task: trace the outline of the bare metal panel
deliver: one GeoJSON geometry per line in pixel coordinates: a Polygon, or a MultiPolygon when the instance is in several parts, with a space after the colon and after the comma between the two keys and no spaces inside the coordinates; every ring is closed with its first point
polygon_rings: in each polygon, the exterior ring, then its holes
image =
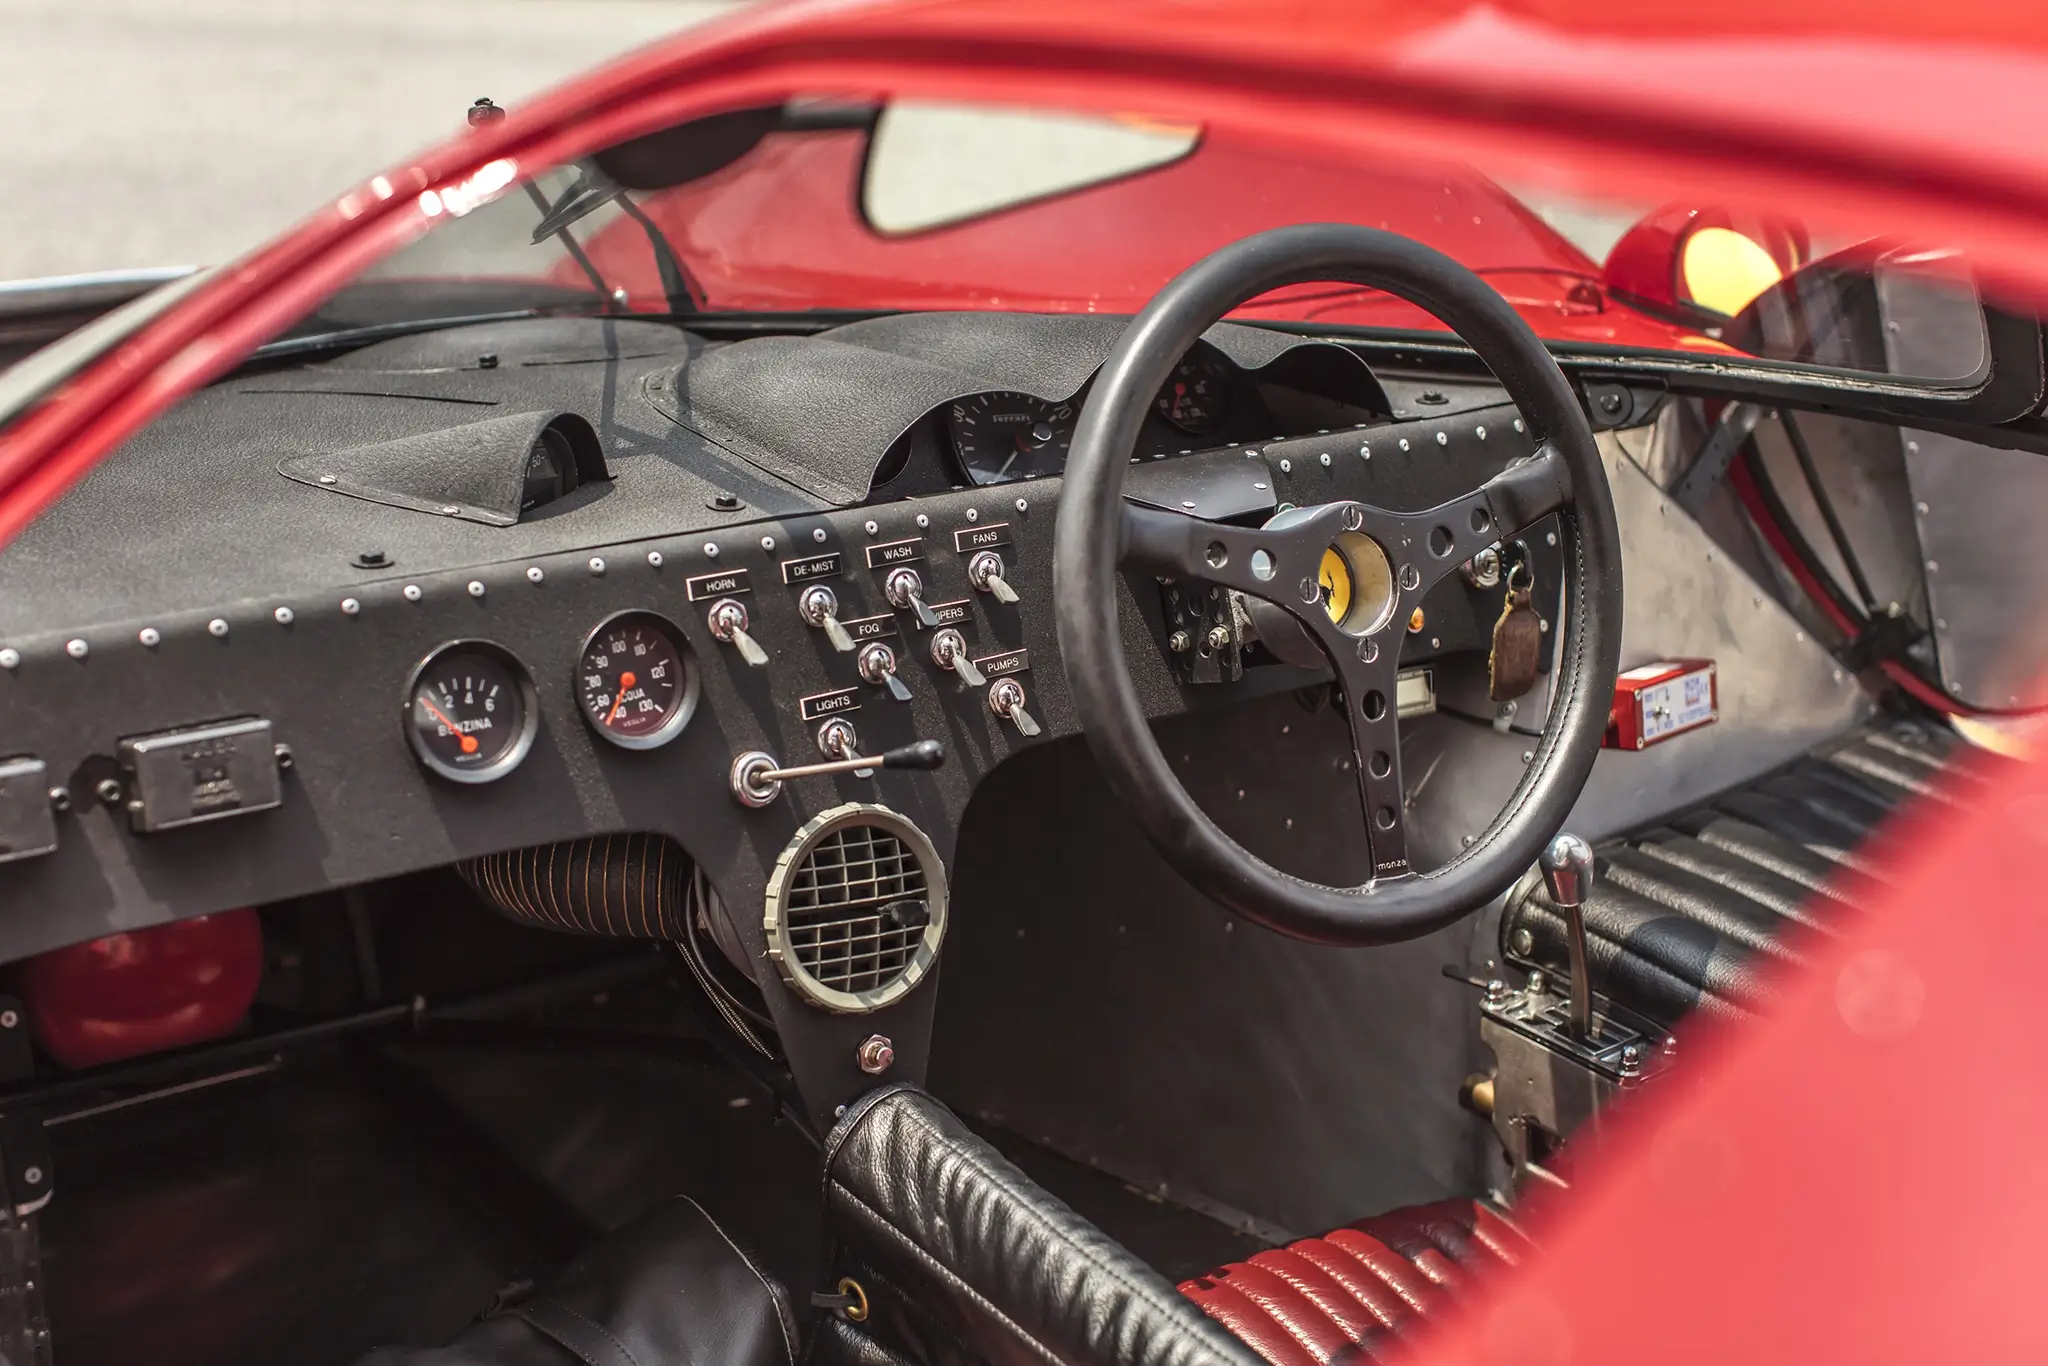
{"type": "Polygon", "coordinates": [[[2048,503],[2048,456],[1983,447],[1954,436],[1911,430],[1904,435],[1906,467],[1914,496],[1940,672],[1951,694],[1974,706],[2001,708],[2039,701],[2038,681],[2048,666],[2048,561],[2035,549],[2048,503]]]}
{"type": "MultiPolygon", "coordinates": [[[[1901,441],[1919,537],[1919,568],[1924,574],[1940,673],[1949,693],[1972,705],[1997,709],[2039,699],[2029,693],[2048,666],[2048,633],[2041,630],[2048,607],[2048,561],[2033,550],[2048,501],[2048,460],[2036,454],[1985,447],[1954,436],[1910,430],[1889,436],[1901,441]]],[[[1879,277],[1889,368],[1901,374],[1949,374],[1956,368],[1948,359],[1978,344],[1982,323],[1975,307],[1959,308],[1951,293],[1912,288],[1910,281],[1879,277]]]]}
{"type": "MultiPolygon", "coordinates": [[[[1365,951],[1303,944],[1233,920],[1168,868],[1104,787],[1081,740],[1026,749],[985,780],[968,811],[957,851],[956,916],[941,975],[931,1087],[950,1103],[1140,1186],[1263,1233],[1314,1232],[1368,1212],[1481,1188],[1490,1130],[1455,1104],[1458,1083],[1485,1060],[1473,1030],[1474,990],[1441,975],[1445,963],[1466,964],[1475,932],[1470,922],[1412,943],[1365,951]]],[[[1176,718],[1156,730],[1195,798],[1237,839],[1286,870],[1333,881],[1362,881],[1369,868],[1342,715],[1279,695],[1217,713],[1176,718]]]]}

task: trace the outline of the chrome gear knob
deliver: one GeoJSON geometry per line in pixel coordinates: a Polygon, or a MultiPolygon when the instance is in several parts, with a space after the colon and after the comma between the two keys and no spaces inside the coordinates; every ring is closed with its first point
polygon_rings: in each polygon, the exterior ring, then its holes
{"type": "Polygon", "coordinates": [[[1552,902],[1560,909],[1566,922],[1570,965],[1569,1016],[1572,1032],[1583,1040],[1593,1036],[1592,1001],[1587,947],[1582,908],[1596,878],[1595,855],[1586,840],[1562,831],[1547,844],[1540,857],[1539,866],[1552,902]]]}
{"type": "Polygon", "coordinates": [[[1540,856],[1539,864],[1551,901],[1561,908],[1583,906],[1596,877],[1594,852],[1585,840],[1567,832],[1561,832],[1548,843],[1540,856]]]}

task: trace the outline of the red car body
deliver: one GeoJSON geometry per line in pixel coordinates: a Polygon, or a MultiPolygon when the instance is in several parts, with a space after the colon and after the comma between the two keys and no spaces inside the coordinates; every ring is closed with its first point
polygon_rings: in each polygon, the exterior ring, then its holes
{"type": "MultiPolygon", "coordinates": [[[[323,209],[293,233],[207,279],[57,384],[0,438],[0,536],[11,534],[127,435],[430,223],[423,192],[445,195],[497,160],[537,169],[681,120],[802,92],[909,94],[1151,113],[1230,125],[1249,148],[1527,165],[1531,177],[1650,200],[1708,195],[1761,207],[1791,207],[1827,234],[1909,233],[1963,247],[2009,298],[2048,299],[2048,19],[2032,4],[1732,0],[1646,6],[1631,0],[1523,0],[1511,4],[1184,0],[880,0],[750,9],[638,54],[394,168],[323,209]]],[[[1712,1056],[1688,1084],[1625,1115],[1550,1229],[1548,1253],[1418,1350],[1443,1361],[2037,1361],[2048,1357],[2035,1250],[2048,1205],[2026,1149],[2048,1123],[2048,1032],[2026,973],[2048,944],[2032,875],[2048,825],[2048,768],[2017,771],[1971,825],[1923,812],[1884,910],[1816,955],[1770,1025],[1724,1037],[1689,1034],[1684,1047],[1712,1056]],[[1702,1194],[1701,1169],[1725,1178],[1702,1194]]],[[[1159,280],[1209,246],[1264,222],[1145,223],[1137,196],[1131,237],[1106,240],[1159,280]]],[[[939,290],[918,301],[909,268],[995,227],[847,250],[848,266],[890,283],[891,303],[988,303],[939,290]]],[[[1033,272],[1058,268],[1009,237],[973,244],[1015,265],[1009,306],[1031,307],[1033,272]]],[[[765,206],[754,252],[772,264],[780,233],[817,229],[765,206]]],[[[1629,316],[1621,341],[1670,346],[1671,330],[1629,316]]],[[[1338,187],[1306,189],[1333,216],[1356,216],[1338,187]]],[[[1182,173],[1228,175],[1229,145],[1182,173]]],[[[1560,313],[1549,333],[1621,325],[1560,313]]]]}
{"type": "MultiPolygon", "coordinates": [[[[644,206],[686,265],[713,259],[719,273],[704,281],[709,310],[882,309],[985,309],[1135,313],[1172,275],[1231,241],[1283,224],[1324,221],[1362,222],[1426,239],[1490,279],[1543,335],[1558,341],[1721,351],[1712,339],[1609,298],[1600,288],[1600,266],[1499,187],[1462,167],[1376,168],[1368,178],[1335,158],[1287,157],[1229,134],[1206,136],[1185,156],[1155,169],[925,231],[886,236],[867,225],[860,208],[861,179],[870,141],[865,129],[773,134],[733,167],[647,198],[644,206]],[[1090,282],[1114,282],[1076,300],[1075,260],[1087,260],[1090,282]],[[1198,217],[1185,212],[1190,203],[1210,208],[1198,217]]],[[[1395,296],[1345,287],[1309,285],[1275,292],[1237,315],[1441,331],[1438,320],[1395,296]]],[[[587,255],[607,282],[623,282],[634,299],[659,300],[661,290],[642,234],[627,221],[594,236],[587,255]]],[[[563,284],[580,283],[573,261],[555,268],[563,284]]]]}

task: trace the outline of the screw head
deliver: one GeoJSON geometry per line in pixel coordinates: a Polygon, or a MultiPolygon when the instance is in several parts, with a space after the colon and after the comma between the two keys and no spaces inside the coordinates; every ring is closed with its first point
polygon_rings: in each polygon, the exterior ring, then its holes
{"type": "Polygon", "coordinates": [[[1205,642],[1211,650],[1219,651],[1228,647],[1232,641],[1229,629],[1221,625],[1211,626],[1205,637],[1205,642]]]}
{"type": "Polygon", "coordinates": [[[30,1166],[23,1171],[23,1181],[29,1185],[41,1185],[43,1178],[43,1170],[38,1166],[30,1166]]]}
{"type": "Polygon", "coordinates": [[[406,584],[401,593],[407,601],[416,603],[421,601],[423,597],[423,592],[417,584],[406,584]]]}
{"type": "Polygon", "coordinates": [[[343,599],[340,605],[340,609],[344,615],[353,616],[359,614],[361,607],[360,601],[352,597],[343,599]]]}
{"type": "Polygon", "coordinates": [[[229,624],[225,619],[217,617],[209,621],[207,628],[209,634],[217,638],[225,638],[229,633],[229,624]]]}
{"type": "Polygon", "coordinates": [[[289,606],[279,606],[273,613],[274,620],[281,626],[289,626],[295,619],[295,614],[289,606]]]}
{"type": "Polygon", "coordinates": [[[885,1072],[892,1066],[895,1059],[892,1040],[885,1036],[877,1034],[869,1037],[859,1046],[857,1057],[861,1070],[870,1075],[879,1075],[885,1072]]]}
{"type": "Polygon", "coordinates": [[[71,795],[68,789],[61,787],[54,787],[48,790],[48,798],[53,809],[59,813],[65,813],[70,811],[72,807],[71,795]]]}
{"type": "Polygon", "coordinates": [[[646,556],[647,563],[654,568],[660,568],[664,562],[664,558],[659,550],[650,550],[646,556]]]}
{"type": "Polygon", "coordinates": [[[827,532],[822,527],[815,528],[811,534],[814,542],[823,544],[827,539],[827,532]]]}
{"type": "Polygon", "coordinates": [[[872,536],[878,534],[879,528],[878,523],[874,520],[870,519],[864,522],[864,530],[867,535],[872,536]]]}
{"type": "Polygon", "coordinates": [[[481,599],[486,595],[486,586],[481,580],[470,580],[467,585],[467,592],[471,597],[481,599]]]}
{"type": "Polygon", "coordinates": [[[1484,989],[1486,1001],[1491,1004],[1498,1004],[1506,1000],[1509,990],[1507,983],[1503,979],[1495,978],[1487,982],[1484,989]]]}
{"type": "Polygon", "coordinates": [[[0,648],[0,668],[12,670],[18,667],[21,661],[20,652],[12,647],[0,648]]]}
{"type": "Polygon", "coordinates": [[[545,573],[541,566],[528,566],[525,572],[525,576],[529,582],[536,584],[543,582],[545,578],[545,573]]]}
{"type": "Polygon", "coordinates": [[[457,505],[442,505],[439,509],[442,515],[451,516],[455,516],[459,514],[462,509],[457,505]]]}
{"type": "Polygon", "coordinates": [[[915,525],[921,529],[927,529],[930,524],[930,519],[928,515],[923,513],[918,513],[915,517],[915,525]]]}
{"type": "Polygon", "coordinates": [[[1020,514],[1028,512],[1029,504],[1027,499],[1021,497],[1015,500],[1014,506],[1016,511],[1020,514]]]}
{"type": "Polygon", "coordinates": [[[1189,632],[1185,630],[1177,630],[1170,635],[1168,642],[1169,648],[1173,653],[1185,653],[1192,648],[1193,640],[1189,632]]]}
{"type": "Polygon", "coordinates": [[[587,565],[589,572],[593,575],[603,575],[606,570],[606,564],[602,557],[593,556],[588,560],[587,565]]]}
{"type": "Polygon", "coordinates": [[[121,786],[117,779],[107,778],[99,781],[95,786],[95,794],[100,801],[108,805],[117,805],[123,796],[121,786]]]}
{"type": "Polygon", "coordinates": [[[74,659],[83,659],[87,657],[89,652],[88,643],[82,638],[73,638],[67,642],[65,647],[67,655],[74,659]]]}
{"type": "Polygon", "coordinates": [[[1515,931],[1510,942],[1510,948],[1517,956],[1525,956],[1531,953],[1534,947],[1533,935],[1530,930],[1523,928],[1515,931]]]}
{"type": "Polygon", "coordinates": [[[760,538],[760,548],[764,551],[772,552],[776,547],[776,539],[771,535],[765,535],[760,538]]]}
{"type": "Polygon", "coordinates": [[[965,519],[970,523],[974,523],[978,521],[979,516],[978,509],[970,508],[965,511],[965,519]]]}
{"type": "Polygon", "coordinates": [[[701,549],[706,558],[714,560],[718,558],[720,553],[720,547],[714,542],[706,542],[701,549]]]}
{"type": "Polygon", "coordinates": [[[19,1026],[19,1014],[14,1010],[8,1009],[0,1012],[0,1028],[13,1029],[19,1026]]]}
{"type": "Polygon", "coordinates": [[[156,648],[161,642],[161,635],[158,629],[153,627],[144,627],[138,633],[138,642],[147,648],[156,648]]]}

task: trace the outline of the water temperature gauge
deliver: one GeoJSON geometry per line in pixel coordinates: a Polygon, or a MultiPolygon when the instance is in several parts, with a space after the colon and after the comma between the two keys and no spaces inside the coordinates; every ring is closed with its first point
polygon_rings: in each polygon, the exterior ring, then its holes
{"type": "Polygon", "coordinates": [[[667,743],[685,726],[696,704],[700,684],[685,640],[676,624],[655,613],[637,610],[619,613],[600,623],[587,637],[578,660],[575,684],[580,710],[597,734],[624,748],[647,749],[667,743]]]}
{"type": "Polygon", "coordinates": [[[532,747],[538,722],[536,689],[521,661],[502,647],[485,640],[459,640],[439,646],[416,667],[405,694],[405,735],[417,759],[432,772],[458,783],[482,783],[500,778],[517,766],[532,747]]]}

